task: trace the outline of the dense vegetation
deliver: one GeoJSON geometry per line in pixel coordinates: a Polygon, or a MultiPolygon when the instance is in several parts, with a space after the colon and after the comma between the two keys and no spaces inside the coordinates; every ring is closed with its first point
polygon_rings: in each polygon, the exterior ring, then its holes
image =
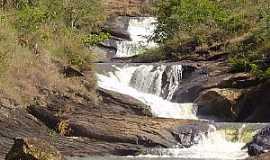
{"type": "MultiPolygon", "coordinates": [[[[26,102],[32,99],[38,94],[40,86],[55,89],[59,88],[59,90],[63,89],[63,84],[71,88],[77,84],[65,78],[58,72],[57,64],[66,65],[70,64],[76,66],[80,69],[92,70],[91,62],[95,56],[91,51],[88,46],[93,45],[110,37],[107,33],[101,32],[100,27],[106,19],[106,15],[103,11],[102,1],[90,0],[2,0],[0,5],[1,9],[0,14],[0,70],[1,81],[0,86],[1,94],[7,94],[4,96],[12,97],[20,102],[26,102]]],[[[94,74],[89,76],[89,88],[94,90],[95,84],[95,79],[94,74]]]]}
{"type": "Polygon", "coordinates": [[[199,0],[195,1],[191,0],[157,0],[153,9],[158,19],[157,28],[153,37],[152,37],[161,47],[154,50],[147,51],[148,56],[152,51],[152,57],[157,58],[157,57],[165,59],[182,59],[193,56],[199,56],[207,58],[217,55],[229,55],[229,62],[232,66],[232,71],[237,72],[252,72],[257,76],[262,78],[270,76],[269,60],[270,50],[270,2],[266,0],[234,0],[230,1],[208,0],[199,0]]]}

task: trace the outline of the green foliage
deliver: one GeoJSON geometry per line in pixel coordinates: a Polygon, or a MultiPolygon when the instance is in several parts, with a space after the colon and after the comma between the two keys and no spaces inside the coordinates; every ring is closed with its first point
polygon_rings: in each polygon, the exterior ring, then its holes
{"type": "Polygon", "coordinates": [[[222,23],[226,20],[227,14],[225,10],[220,7],[212,1],[206,0],[199,0],[195,1],[191,0],[160,0],[156,2],[155,11],[158,19],[158,23],[157,28],[155,32],[154,38],[157,42],[164,43],[165,40],[171,38],[176,32],[181,31],[191,32],[194,27],[199,25],[203,23],[215,26],[220,23],[222,23]]]}
{"type": "Polygon", "coordinates": [[[19,32],[28,34],[34,32],[38,30],[41,24],[43,24],[46,20],[47,19],[46,12],[40,8],[36,7],[34,7],[26,6],[17,13],[15,25],[19,32]]]}
{"type": "Polygon", "coordinates": [[[105,20],[106,16],[102,7],[101,1],[91,0],[36,0],[32,1],[26,0],[23,0],[15,4],[21,7],[14,7],[15,16],[10,18],[14,25],[18,33],[19,37],[18,36],[19,42],[23,40],[22,46],[27,47],[32,50],[41,50],[41,47],[46,50],[50,51],[52,56],[73,65],[81,67],[92,61],[93,55],[86,47],[90,45],[94,45],[104,40],[108,39],[110,35],[106,33],[100,32],[100,26],[105,20]],[[15,18],[15,21],[12,19],[15,18]]]}
{"type": "Polygon", "coordinates": [[[264,75],[265,78],[270,78],[270,67],[269,67],[265,70],[264,75]]]}
{"type": "Polygon", "coordinates": [[[75,28],[86,31],[92,30],[97,28],[104,19],[105,17],[105,12],[103,12],[102,5],[101,6],[102,1],[90,0],[65,0],[63,4],[64,11],[63,16],[66,25],[71,27],[73,29],[75,28]],[[104,13],[102,14],[99,13],[104,13]]]}
{"type": "Polygon", "coordinates": [[[110,38],[112,36],[108,33],[101,32],[98,34],[90,34],[83,37],[82,36],[82,41],[86,46],[91,45],[89,46],[93,46],[110,38]]]}
{"type": "Polygon", "coordinates": [[[263,57],[270,54],[270,1],[266,0],[257,1],[257,0],[252,1],[242,0],[230,1],[208,0],[157,0],[155,3],[154,10],[157,17],[157,28],[152,38],[164,48],[166,48],[163,53],[162,57],[166,57],[171,59],[174,57],[182,58],[188,56],[192,57],[194,52],[198,56],[205,53],[209,55],[228,53],[230,58],[229,61],[232,67],[232,72],[251,72],[259,78],[265,78],[268,72],[266,68],[269,67],[263,61],[263,57]],[[197,49],[203,49],[198,51],[197,49]],[[174,55],[173,57],[169,55],[174,55]]]}
{"type": "Polygon", "coordinates": [[[229,62],[232,66],[231,70],[233,71],[231,72],[248,72],[252,69],[252,65],[248,59],[240,58],[234,57],[236,58],[231,58],[229,61],[229,62]]]}
{"type": "Polygon", "coordinates": [[[155,62],[163,60],[167,59],[166,58],[164,53],[163,55],[164,51],[164,48],[160,47],[158,48],[154,48],[148,49],[143,53],[145,54],[138,54],[136,58],[139,62],[155,62]]]}

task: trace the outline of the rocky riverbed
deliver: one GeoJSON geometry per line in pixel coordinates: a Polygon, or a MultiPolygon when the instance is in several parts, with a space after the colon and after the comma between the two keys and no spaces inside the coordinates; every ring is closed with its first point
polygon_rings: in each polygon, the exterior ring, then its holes
{"type": "MultiPolygon", "coordinates": [[[[257,124],[246,131],[247,122],[270,122],[270,113],[268,109],[270,102],[265,95],[269,95],[270,81],[257,79],[248,73],[231,73],[223,57],[213,57],[207,60],[186,60],[175,62],[144,63],[135,57],[122,57],[117,56],[118,47],[127,41],[133,41],[128,29],[138,29],[144,33],[152,29],[139,29],[146,26],[139,23],[149,22],[146,17],[125,17],[112,17],[103,29],[111,32],[112,38],[104,43],[100,43],[95,49],[100,55],[96,67],[98,86],[96,90],[97,98],[94,102],[90,94],[70,88],[58,91],[38,85],[38,89],[41,94],[33,99],[31,105],[23,106],[8,97],[0,97],[0,159],[14,160],[19,159],[39,159],[51,157],[50,159],[61,159],[65,158],[73,160],[110,159],[146,159],[150,157],[156,157],[156,159],[183,159],[187,157],[195,159],[222,159],[247,158],[247,152],[255,148],[250,147],[246,150],[240,150],[249,140],[248,145],[255,146],[262,153],[269,149],[269,135],[265,134],[253,137],[257,132],[268,124],[257,124]],[[135,22],[136,26],[130,26],[129,21],[135,22]],[[220,136],[219,131],[225,134],[220,136]],[[216,122],[231,122],[229,123],[218,123],[216,122]],[[232,129],[235,124],[237,129],[232,129]],[[125,88],[121,88],[123,83],[125,88]]],[[[89,87],[87,71],[83,72],[75,69],[71,66],[66,67],[58,66],[62,75],[64,69],[65,77],[75,81],[85,88],[89,87]]],[[[141,1],[134,1],[133,9],[127,13],[132,16],[137,15],[136,5],[146,3],[141,1]]],[[[269,153],[264,153],[258,157],[249,159],[269,159],[269,153]]],[[[147,43],[144,39],[136,42],[147,43]]]]}

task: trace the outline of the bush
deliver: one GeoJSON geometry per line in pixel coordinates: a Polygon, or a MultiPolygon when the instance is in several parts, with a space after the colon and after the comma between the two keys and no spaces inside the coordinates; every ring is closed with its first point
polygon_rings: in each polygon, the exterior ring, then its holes
{"type": "Polygon", "coordinates": [[[213,26],[224,22],[227,15],[226,11],[220,7],[215,2],[207,0],[200,0],[196,1],[190,0],[160,0],[156,2],[155,8],[155,12],[157,16],[158,20],[157,28],[153,37],[156,41],[160,43],[164,43],[168,39],[172,38],[177,31],[181,31],[192,32],[193,28],[201,24],[207,24],[213,26]]]}
{"type": "Polygon", "coordinates": [[[231,65],[232,66],[231,71],[234,72],[247,72],[251,71],[252,67],[252,66],[251,62],[247,59],[242,58],[240,59],[236,57],[237,58],[231,58],[229,61],[229,62],[231,65]]]}

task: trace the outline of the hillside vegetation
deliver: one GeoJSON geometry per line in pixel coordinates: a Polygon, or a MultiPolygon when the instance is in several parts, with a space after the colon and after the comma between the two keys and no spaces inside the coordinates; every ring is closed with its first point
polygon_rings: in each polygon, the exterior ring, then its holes
{"type": "Polygon", "coordinates": [[[210,0],[156,0],[154,7],[154,11],[158,21],[156,31],[152,38],[154,40],[160,44],[161,48],[148,50],[142,57],[147,59],[160,60],[164,59],[171,60],[196,59],[209,59],[223,55],[229,56],[228,62],[232,67],[232,72],[251,72],[261,78],[270,77],[269,59],[270,51],[270,1],[266,0],[234,0],[230,1],[210,0]]]}
{"type": "Polygon", "coordinates": [[[72,65],[79,69],[89,71],[88,81],[89,81],[87,89],[95,100],[95,77],[93,73],[93,67],[90,62],[94,59],[95,55],[87,46],[93,45],[108,38],[109,34],[101,32],[100,28],[106,19],[106,15],[103,11],[102,1],[90,0],[70,0],[66,1],[58,0],[7,0],[1,1],[0,22],[0,83],[1,97],[11,98],[19,104],[30,103],[42,90],[46,89],[58,91],[65,90],[86,90],[86,88],[81,86],[80,81],[64,77],[59,71],[59,66],[72,65]]]}

